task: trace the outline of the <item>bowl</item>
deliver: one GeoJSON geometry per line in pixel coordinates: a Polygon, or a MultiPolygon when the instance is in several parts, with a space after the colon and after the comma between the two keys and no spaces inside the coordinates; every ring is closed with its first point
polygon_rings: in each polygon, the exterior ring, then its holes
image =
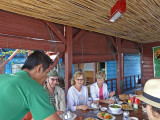
{"type": "Polygon", "coordinates": [[[109,109],[110,109],[112,113],[119,113],[122,108],[122,106],[118,104],[111,104],[109,105],[109,109]]]}
{"type": "Polygon", "coordinates": [[[99,109],[99,107],[98,103],[94,102],[96,103],[92,103],[91,106],[91,107],[95,109],[99,109]]]}
{"type": "Polygon", "coordinates": [[[117,104],[122,104],[124,102],[122,101],[117,101],[117,104]]]}
{"type": "Polygon", "coordinates": [[[107,110],[107,109],[108,108],[104,107],[99,108],[102,110],[100,111],[104,111],[103,112],[107,110]]]}

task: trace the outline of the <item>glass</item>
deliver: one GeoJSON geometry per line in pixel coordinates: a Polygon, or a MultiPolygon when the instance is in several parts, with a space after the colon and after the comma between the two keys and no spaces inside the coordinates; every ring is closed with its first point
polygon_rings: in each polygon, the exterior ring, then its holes
{"type": "Polygon", "coordinates": [[[78,81],[83,81],[85,79],[75,79],[78,81]]]}
{"type": "Polygon", "coordinates": [[[58,77],[57,79],[55,78],[50,78],[50,80],[54,81],[58,81],[58,77]]]}
{"type": "Polygon", "coordinates": [[[143,108],[147,108],[146,107],[147,104],[143,102],[142,104],[143,108]]]}

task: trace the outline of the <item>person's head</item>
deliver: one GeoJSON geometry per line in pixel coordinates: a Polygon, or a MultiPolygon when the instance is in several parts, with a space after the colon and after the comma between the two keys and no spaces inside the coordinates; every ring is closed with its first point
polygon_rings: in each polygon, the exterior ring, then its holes
{"type": "Polygon", "coordinates": [[[96,73],[97,84],[100,86],[102,86],[106,78],[106,74],[104,72],[100,71],[96,73]]]}
{"type": "Polygon", "coordinates": [[[85,84],[86,80],[85,75],[83,72],[79,71],[75,72],[75,73],[71,80],[71,85],[76,85],[80,86],[84,84],[85,84]]]}
{"type": "Polygon", "coordinates": [[[56,85],[58,81],[58,74],[56,70],[50,70],[50,71],[47,75],[47,81],[46,79],[47,83],[47,86],[53,89],[56,85]]]}
{"type": "Polygon", "coordinates": [[[43,84],[43,83],[45,80],[50,69],[50,67],[53,63],[52,59],[50,59],[50,57],[46,55],[43,51],[36,51],[34,52],[28,56],[24,64],[21,69],[26,71],[30,74],[31,78],[35,79],[38,83],[43,84]]]}
{"type": "Polygon", "coordinates": [[[142,94],[137,96],[137,98],[146,103],[146,107],[145,105],[146,110],[149,120],[156,119],[160,119],[160,85],[159,87],[160,83],[160,79],[151,79],[147,81],[144,87],[143,93],[142,94]]]}

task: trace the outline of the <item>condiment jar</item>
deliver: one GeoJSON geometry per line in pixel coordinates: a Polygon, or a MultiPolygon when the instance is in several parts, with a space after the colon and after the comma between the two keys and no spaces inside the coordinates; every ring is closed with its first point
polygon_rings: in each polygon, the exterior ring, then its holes
{"type": "Polygon", "coordinates": [[[131,108],[132,107],[132,103],[131,100],[128,100],[128,104],[131,108]]]}

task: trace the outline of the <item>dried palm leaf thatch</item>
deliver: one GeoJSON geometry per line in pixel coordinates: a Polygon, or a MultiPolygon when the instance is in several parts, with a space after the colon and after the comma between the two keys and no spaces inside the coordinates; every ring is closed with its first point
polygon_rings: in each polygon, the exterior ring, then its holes
{"type": "Polygon", "coordinates": [[[57,23],[71,26],[83,29],[113,36],[122,38],[141,43],[155,42],[160,41],[160,0],[126,0],[127,4],[127,9],[126,13],[122,16],[114,23],[109,23],[108,19],[110,16],[110,12],[111,8],[118,0],[0,0],[0,9],[32,17],[49,21],[57,23]]]}

